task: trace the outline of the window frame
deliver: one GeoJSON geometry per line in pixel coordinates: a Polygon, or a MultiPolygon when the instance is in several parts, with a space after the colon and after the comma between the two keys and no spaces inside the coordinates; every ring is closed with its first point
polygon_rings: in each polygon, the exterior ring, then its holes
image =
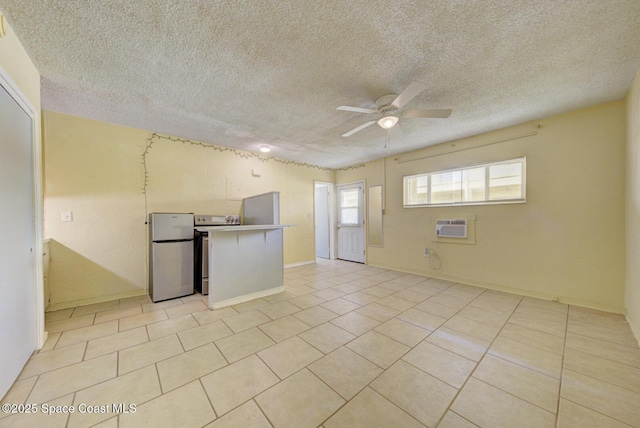
{"type": "Polygon", "coordinates": [[[354,187],[342,191],[353,191],[357,193],[357,204],[353,206],[344,207],[341,200],[342,196],[340,189],[338,192],[338,226],[345,227],[355,227],[359,226],[363,224],[363,211],[364,211],[361,207],[363,203],[363,190],[359,187],[354,187]],[[342,222],[344,209],[353,210],[351,209],[356,209],[356,222],[346,223],[342,222]]]}
{"type": "MultiPolygon", "coordinates": [[[[499,161],[476,164],[455,168],[424,173],[405,175],[403,177],[403,208],[435,207],[457,206],[472,205],[489,205],[526,203],[526,156],[514,158],[499,161]],[[484,192],[485,196],[483,200],[443,202],[431,203],[433,181],[432,176],[448,173],[460,173],[461,178],[464,174],[464,171],[474,170],[480,168],[485,168],[484,192]],[[491,187],[490,168],[494,166],[514,163],[520,163],[521,167],[520,182],[521,180],[521,196],[517,198],[493,199],[489,199],[491,187]],[[426,202],[409,204],[409,179],[427,178],[427,193],[426,202]]],[[[461,180],[461,189],[462,194],[464,180],[461,180]]],[[[455,188],[453,192],[458,191],[455,188]]],[[[416,191],[414,195],[419,194],[416,191]]]]}

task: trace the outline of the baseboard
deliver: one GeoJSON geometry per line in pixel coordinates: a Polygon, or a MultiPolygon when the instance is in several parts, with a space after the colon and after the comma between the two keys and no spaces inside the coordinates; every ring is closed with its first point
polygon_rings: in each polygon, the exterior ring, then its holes
{"type": "Polygon", "coordinates": [[[237,304],[243,303],[252,300],[264,297],[283,292],[285,291],[284,286],[280,286],[265,290],[264,290],[233,298],[213,303],[214,304],[209,303],[210,308],[214,309],[218,309],[237,304]]]}
{"type": "Polygon", "coordinates": [[[449,281],[462,284],[499,291],[511,294],[535,298],[543,300],[551,301],[593,309],[611,313],[621,314],[625,314],[625,308],[577,298],[555,295],[547,293],[496,284],[482,282],[442,275],[425,274],[424,272],[409,271],[393,267],[370,264],[370,266],[393,270],[421,276],[427,278],[431,278],[449,281]]]}
{"type": "Polygon", "coordinates": [[[285,269],[295,267],[307,265],[311,264],[315,264],[317,262],[314,260],[309,260],[311,261],[306,261],[289,264],[284,265],[284,267],[285,269]]]}
{"type": "Polygon", "coordinates": [[[148,294],[147,290],[136,289],[134,290],[117,294],[105,296],[100,296],[92,298],[82,299],[72,301],[55,303],[48,306],[45,312],[52,312],[54,311],[88,305],[133,297],[142,296],[148,294]]]}
{"type": "Polygon", "coordinates": [[[636,328],[635,324],[629,318],[627,313],[625,317],[633,335],[638,343],[639,348],[640,346],[640,328],[636,328]]]}
{"type": "Polygon", "coordinates": [[[44,331],[43,333],[42,331],[42,345],[37,348],[39,350],[43,348],[46,343],[48,339],[48,331],[44,331]]]}

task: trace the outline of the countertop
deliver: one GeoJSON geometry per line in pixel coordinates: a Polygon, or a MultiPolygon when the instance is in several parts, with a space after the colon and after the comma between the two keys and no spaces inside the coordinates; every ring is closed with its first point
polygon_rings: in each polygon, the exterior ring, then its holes
{"type": "Polygon", "coordinates": [[[240,231],[261,230],[282,229],[297,226],[290,224],[279,224],[277,225],[240,225],[218,226],[209,226],[195,227],[195,230],[202,232],[214,231],[219,232],[236,232],[240,231]]]}

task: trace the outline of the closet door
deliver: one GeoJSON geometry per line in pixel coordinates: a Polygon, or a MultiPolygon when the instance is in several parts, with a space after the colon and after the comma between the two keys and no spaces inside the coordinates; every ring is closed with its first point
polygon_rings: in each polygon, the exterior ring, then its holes
{"type": "Polygon", "coordinates": [[[5,87],[0,84],[0,198],[2,202],[0,212],[0,292],[0,342],[2,349],[0,353],[0,397],[4,396],[17,377],[37,345],[36,304],[36,252],[38,247],[35,240],[36,229],[34,172],[33,141],[33,125],[31,117],[10,94],[5,87]]]}

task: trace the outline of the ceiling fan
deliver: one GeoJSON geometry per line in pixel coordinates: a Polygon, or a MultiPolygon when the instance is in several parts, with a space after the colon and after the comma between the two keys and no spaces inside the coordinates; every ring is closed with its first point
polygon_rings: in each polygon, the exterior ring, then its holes
{"type": "Polygon", "coordinates": [[[342,137],[348,137],[375,123],[385,130],[394,127],[398,122],[400,118],[445,118],[449,117],[452,111],[451,109],[436,109],[406,110],[400,113],[399,110],[415,97],[426,89],[426,86],[417,82],[412,82],[400,95],[392,94],[384,95],[376,100],[377,109],[370,109],[347,106],[338,106],[337,110],[349,111],[354,112],[379,115],[379,119],[369,121],[342,135],[342,137]]]}

